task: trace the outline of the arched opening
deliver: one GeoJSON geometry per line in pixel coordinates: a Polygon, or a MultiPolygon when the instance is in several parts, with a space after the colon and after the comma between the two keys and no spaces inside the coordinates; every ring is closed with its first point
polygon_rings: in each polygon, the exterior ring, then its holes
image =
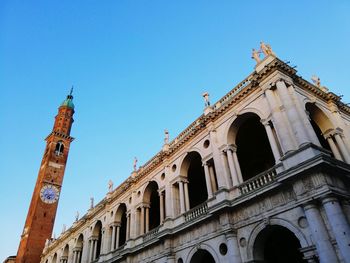
{"type": "Polygon", "coordinates": [[[55,253],[52,260],[52,263],[58,263],[57,260],[57,253],[55,253]]]}
{"type": "Polygon", "coordinates": [[[119,238],[117,246],[118,247],[122,246],[126,242],[127,224],[127,217],[126,213],[127,209],[125,204],[121,204],[118,208],[118,209],[116,213],[116,222],[120,223],[119,224],[119,238]]]}
{"type": "Polygon", "coordinates": [[[92,256],[95,259],[99,258],[101,252],[102,236],[102,225],[101,221],[97,221],[93,230],[93,237],[97,240],[95,242],[96,250],[95,248],[96,254],[92,256]]]}
{"type": "Polygon", "coordinates": [[[64,150],[64,146],[63,141],[58,141],[55,148],[55,154],[58,156],[62,155],[64,150]]]}
{"type": "Polygon", "coordinates": [[[190,209],[204,202],[208,199],[208,193],[203,165],[202,164],[202,160],[201,156],[197,151],[188,153],[183,162],[181,169],[181,174],[187,176],[188,184],[189,199],[190,209]]]}
{"type": "MultiPolygon", "coordinates": [[[[147,209],[146,207],[146,219],[148,216],[149,225],[145,225],[146,229],[146,231],[153,229],[160,225],[160,203],[158,191],[158,185],[155,181],[151,181],[148,185],[145,190],[144,194],[143,201],[145,204],[149,204],[149,208],[147,209]],[[148,210],[148,214],[147,216],[147,212],[148,210]]],[[[147,222],[147,220],[143,222],[147,222]]]]}
{"type": "Polygon", "coordinates": [[[277,263],[283,262],[284,263],[306,263],[307,261],[303,259],[303,255],[300,251],[301,246],[299,241],[297,237],[288,229],[284,227],[276,225],[272,225],[265,228],[259,233],[254,243],[253,253],[254,255],[254,259],[256,262],[277,263]]]}
{"type": "Polygon", "coordinates": [[[260,118],[256,114],[248,113],[241,116],[236,120],[234,124],[236,129],[236,134],[235,143],[237,147],[237,155],[239,163],[242,173],[243,180],[245,181],[265,171],[274,166],[275,161],[268,138],[264,127],[260,121],[260,118]]]}
{"type": "Polygon", "coordinates": [[[329,130],[333,129],[333,127],[331,123],[327,117],[318,107],[311,103],[306,103],[305,107],[308,113],[310,118],[310,122],[313,128],[320,143],[323,148],[328,150],[333,154],[332,152],[329,144],[324,136],[324,133],[329,130]]]}
{"type": "Polygon", "coordinates": [[[208,251],[203,249],[198,249],[192,257],[190,261],[190,263],[215,263],[215,261],[213,257],[208,251]]]}
{"type": "Polygon", "coordinates": [[[83,241],[84,239],[83,234],[80,234],[77,240],[75,250],[76,248],[77,258],[77,263],[81,263],[82,262],[83,246],[83,241]]]}
{"type": "Polygon", "coordinates": [[[61,257],[61,261],[62,263],[66,263],[68,262],[69,248],[68,244],[67,244],[64,249],[61,257]]]}

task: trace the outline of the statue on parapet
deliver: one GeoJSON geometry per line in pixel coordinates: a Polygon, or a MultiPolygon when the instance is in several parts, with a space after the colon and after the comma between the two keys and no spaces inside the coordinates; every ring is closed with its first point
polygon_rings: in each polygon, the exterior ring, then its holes
{"type": "Polygon", "coordinates": [[[134,159],[133,167],[135,173],[137,169],[137,164],[138,160],[135,156],[134,159]]]}
{"type": "Polygon", "coordinates": [[[324,92],[328,93],[326,92],[328,92],[328,88],[324,86],[321,85],[321,81],[319,77],[315,75],[314,74],[311,78],[312,81],[315,86],[324,92]]]}
{"type": "Polygon", "coordinates": [[[208,92],[204,92],[202,95],[204,99],[205,105],[206,108],[210,106],[209,95],[209,93],[208,92]]]}
{"type": "Polygon", "coordinates": [[[93,209],[94,205],[94,197],[90,197],[90,209],[93,209]]]}
{"type": "Polygon", "coordinates": [[[75,220],[76,223],[79,219],[79,213],[80,212],[76,211],[75,220]]]}
{"type": "Polygon", "coordinates": [[[252,51],[252,58],[257,62],[255,63],[259,63],[261,61],[260,56],[260,54],[261,52],[253,48],[252,51]]]}
{"type": "Polygon", "coordinates": [[[169,144],[169,132],[166,128],[164,131],[164,144],[169,144]]]}
{"type": "Polygon", "coordinates": [[[111,180],[109,180],[108,185],[108,190],[110,194],[113,190],[113,181],[111,180]]]}
{"type": "Polygon", "coordinates": [[[270,45],[265,43],[262,40],[260,43],[260,48],[261,49],[257,50],[253,48],[252,51],[252,59],[254,59],[258,65],[261,61],[260,54],[263,53],[266,59],[269,55],[276,56],[272,49],[270,45]]]}
{"type": "Polygon", "coordinates": [[[260,43],[260,50],[265,56],[265,57],[269,55],[271,55],[275,56],[275,54],[272,50],[271,46],[270,45],[265,43],[262,40],[260,43]]]}

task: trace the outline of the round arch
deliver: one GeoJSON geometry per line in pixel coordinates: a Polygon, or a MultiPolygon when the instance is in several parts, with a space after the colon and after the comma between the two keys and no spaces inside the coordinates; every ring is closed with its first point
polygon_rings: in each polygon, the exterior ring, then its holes
{"type": "Polygon", "coordinates": [[[226,125],[224,133],[226,139],[226,143],[229,145],[231,144],[235,144],[235,139],[238,129],[239,125],[235,125],[238,124],[237,121],[240,122],[240,119],[242,119],[242,116],[251,116],[255,115],[259,117],[261,119],[267,119],[268,117],[259,110],[255,108],[246,108],[242,110],[236,115],[232,116],[226,125]]]}
{"type": "Polygon", "coordinates": [[[216,262],[220,262],[218,255],[215,250],[214,248],[213,248],[209,245],[205,243],[202,243],[194,247],[190,250],[188,254],[185,262],[188,263],[195,263],[190,261],[192,260],[192,259],[198,251],[205,251],[211,255],[213,258],[215,263],[216,262]]]}
{"type": "Polygon", "coordinates": [[[305,109],[308,113],[309,112],[310,117],[318,126],[322,132],[323,133],[325,133],[330,130],[333,130],[335,126],[332,122],[330,117],[319,107],[315,104],[317,103],[306,102],[308,103],[305,103],[305,109]]]}
{"type": "Polygon", "coordinates": [[[261,117],[253,112],[249,112],[239,115],[231,125],[227,135],[227,142],[232,145],[236,145],[236,152],[240,169],[242,172],[243,182],[269,169],[275,165],[276,161],[272,151],[269,139],[266,132],[266,129],[261,122],[261,117]]]}
{"type": "Polygon", "coordinates": [[[80,249],[84,248],[83,247],[84,237],[85,236],[81,233],[78,237],[75,244],[75,248],[80,249]]]}
{"type": "Polygon", "coordinates": [[[197,151],[191,151],[190,153],[189,151],[181,164],[180,169],[181,175],[187,178],[188,182],[189,203],[190,209],[204,202],[208,199],[208,192],[205,174],[204,168],[202,164],[202,155],[197,151]],[[197,190],[200,189],[200,191],[197,190]]]}
{"type": "Polygon", "coordinates": [[[180,166],[179,164],[180,169],[179,170],[179,174],[183,176],[186,176],[188,169],[189,165],[188,158],[189,154],[194,153],[198,153],[200,157],[204,156],[202,150],[197,147],[193,147],[190,149],[182,155],[180,160],[179,162],[180,166]]]}
{"type": "Polygon", "coordinates": [[[158,191],[159,189],[158,183],[155,181],[150,181],[147,185],[144,191],[142,200],[144,204],[149,206],[149,209],[146,210],[146,219],[147,219],[147,216],[149,220],[147,226],[147,221],[148,220],[143,219],[141,219],[146,221],[145,225],[146,229],[146,231],[149,230],[153,229],[160,225],[160,200],[158,191]]]}
{"type": "Polygon", "coordinates": [[[255,227],[251,233],[248,240],[247,251],[247,256],[248,260],[252,260],[254,256],[254,245],[256,241],[259,234],[268,226],[279,226],[283,227],[287,229],[299,240],[301,248],[302,247],[306,247],[311,245],[310,243],[305,236],[299,229],[299,228],[295,226],[287,220],[279,218],[274,218],[270,219],[268,224],[267,225],[265,221],[261,223],[256,226],[255,227]]]}

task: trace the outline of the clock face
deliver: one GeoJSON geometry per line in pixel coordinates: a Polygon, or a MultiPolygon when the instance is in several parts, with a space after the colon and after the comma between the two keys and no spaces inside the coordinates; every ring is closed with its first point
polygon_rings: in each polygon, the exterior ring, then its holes
{"type": "Polygon", "coordinates": [[[57,187],[56,186],[47,184],[43,186],[40,192],[40,196],[42,201],[49,204],[55,203],[58,199],[59,195],[59,191],[57,187]]]}

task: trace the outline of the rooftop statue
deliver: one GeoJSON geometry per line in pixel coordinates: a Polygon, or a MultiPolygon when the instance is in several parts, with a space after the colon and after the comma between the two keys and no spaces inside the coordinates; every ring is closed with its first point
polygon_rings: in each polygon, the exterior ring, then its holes
{"type": "Polygon", "coordinates": [[[164,138],[164,144],[169,144],[169,133],[167,129],[165,129],[164,132],[165,137],[164,138]]]}
{"type": "Polygon", "coordinates": [[[203,96],[205,103],[205,107],[209,107],[210,105],[209,97],[209,93],[207,92],[206,92],[201,95],[203,96]]]}
{"type": "Polygon", "coordinates": [[[138,160],[135,156],[134,159],[133,168],[135,172],[137,169],[137,164],[138,160]]]}
{"type": "Polygon", "coordinates": [[[90,208],[91,210],[94,206],[94,198],[92,197],[90,197],[90,208]]]}
{"type": "Polygon", "coordinates": [[[314,74],[311,78],[312,81],[314,85],[320,89],[321,90],[325,92],[328,92],[328,88],[324,86],[321,85],[321,82],[319,77],[315,75],[314,74]]]}
{"type": "Polygon", "coordinates": [[[108,189],[109,193],[113,191],[113,181],[111,180],[109,180],[108,185],[108,189]]]}
{"type": "Polygon", "coordinates": [[[261,52],[253,48],[252,51],[252,58],[258,63],[261,61],[260,56],[260,54],[261,52]]]}
{"type": "Polygon", "coordinates": [[[272,50],[271,46],[269,44],[265,44],[262,40],[260,43],[260,51],[263,52],[264,55],[266,56],[271,55],[275,56],[275,54],[272,50]]]}

